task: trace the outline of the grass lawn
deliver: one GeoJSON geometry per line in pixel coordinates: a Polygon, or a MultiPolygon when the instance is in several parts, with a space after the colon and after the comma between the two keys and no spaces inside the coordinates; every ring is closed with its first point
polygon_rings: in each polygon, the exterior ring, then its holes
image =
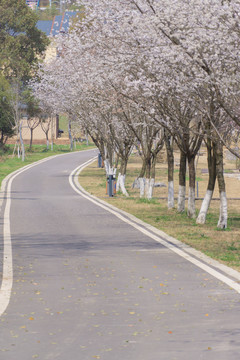
{"type": "MultiPolygon", "coordinates": [[[[34,162],[50,156],[61,154],[65,153],[70,152],[70,145],[54,145],[53,151],[46,149],[46,145],[33,145],[32,151],[30,151],[28,146],[25,147],[25,152],[26,157],[24,163],[20,157],[20,159],[15,155],[13,158],[13,145],[8,145],[8,151],[4,153],[0,153],[0,186],[3,179],[10,173],[24,166],[34,162]]],[[[76,147],[76,151],[89,149],[94,146],[90,143],[88,147],[85,143],[77,143],[76,147]]]]}
{"type": "MultiPolygon", "coordinates": [[[[138,173],[142,162],[138,156],[132,156],[129,162],[126,180],[126,187],[131,197],[126,198],[120,194],[110,199],[106,194],[106,181],[104,169],[97,168],[97,162],[90,165],[80,174],[80,184],[90,193],[101,198],[115,206],[130,213],[183,242],[201,251],[211,257],[239,271],[240,271],[240,200],[228,200],[229,214],[228,227],[225,231],[217,229],[219,210],[218,190],[216,189],[214,195],[215,200],[212,201],[205,225],[197,225],[194,219],[189,219],[186,213],[179,214],[176,209],[168,210],[167,205],[167,187],[155,188],[154,193],[154,198],[150,201],[139,198],[139,190],[130,188],[138,173]]],[[[197,173],[198,189],[198,194],[201,199],[203,197],[207,186],[208,174],[201,170],[207,168],[206,161],[206,155],[199,158],[197,173]]],[[[240,198],[240,181],[236,178],[226,176],[227,195],[231,198],[240,198]]],[[[167,186],[167,166],[165,161],[157,165],[156,181],[164,182],[167,186]]],[[[228,161],[225,166],[230,174],[235,169],[235,162],[228,161]]],[[[177,197],[178,179],[178,168],[175,171],[175,197],[177,197]]],[[[195,203],[198,212],[202,202],[199,198],[195,203]]],[[[177,163],[179,154],[176,154],[175,158],[177,163]]]]}

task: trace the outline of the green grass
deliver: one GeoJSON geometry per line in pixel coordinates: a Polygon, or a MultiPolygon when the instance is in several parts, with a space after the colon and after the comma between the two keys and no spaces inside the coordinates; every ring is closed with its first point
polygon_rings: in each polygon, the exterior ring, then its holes
{"type": "MultiPolygon", "coordinates": [[[[7,146],[7,150],[4,152],[0,152],[0,187],[2,181],[7,175],[16,170],[24,166],[45,158],[50,156],[62,154],[70,152],[70,145],[53,145],[53,151],[46,149],[46,145],[34,145],[31,152],[28,146],[25,147],[25,161],[23,161],[16,156],[18,155],[13,156],[13,146],[11,145],[7,146]]],[[[83,144],[77,143],[76,151],[88,149],[94,146],[90,143],[88,147],[85,143],[83,144]]]]}
{"type": "Polygon", "coordinates": [[[138,198],[136,201],[136,203],[140,203],[141,205],[141,203],[150,204],[159,204],[157,200],[155,199],[154,199],[138,198]]]}
{"type": "Polygon", "coordinates": [[[63,136],[64,137],[68,137],[68,117],[65,115],[60,115],[59,118],[59,129],[63,130],[64,131],[63,136]]]}

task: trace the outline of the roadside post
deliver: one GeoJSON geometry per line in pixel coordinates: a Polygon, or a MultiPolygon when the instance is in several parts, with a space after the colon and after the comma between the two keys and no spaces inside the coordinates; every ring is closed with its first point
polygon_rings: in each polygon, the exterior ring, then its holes
{"type": "Polygon", "coordinates": [[[116,195],[116,180],[114,175],[110,175],[107,177],[106,188],[106,194],[110,196],[108,197],[114,197],[112,196],[116,195]]]}
{"type": "Polygon", "coordinates": [[[100,153],[98,153],[98,168],[102,168],[102,157],[100,153]]]}

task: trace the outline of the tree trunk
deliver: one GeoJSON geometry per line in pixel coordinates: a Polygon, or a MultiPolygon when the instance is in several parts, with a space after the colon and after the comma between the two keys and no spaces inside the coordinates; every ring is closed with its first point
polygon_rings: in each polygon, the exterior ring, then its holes
{"type": "Polygon", "coordinates": [[[150,188],[151,171],[151,155],[149,155],[146,160],[146,172],[145,189],[145,196],[147,199],[151,199],[150,188]]]}
{"type": "Polygon", "coordinates": [[[118,180],[119,178],[118,182],[119,180],[119,186],[123,194],[124,195],[128,197],[129,195],[125,187],[126,167],[127,169],[127,159],[122,158],[120,171],[119,173],[118,180]]]}
{"type": "Polygon", "coordinates": [[[220,214],[218,223],[217,227],[223,229],[227,228],[227,222],[228,214],[227,203],[226,190],[224,177],[223,160],[223,148],[222,143],[218,142],[215,147],[216,153],[216,168],[218,184],[219,189],[220,201],[220,214]]]}
{"type": "Polygon", "coordinates": [[[51,116],[51,151],[53,151],[53,144],[54,140],[53,125],[53,119],[51,116]]]}
{"type": "Polygon", "coordinates": [[[70,142],[70,150],[73,151],[73,141],[71,129],[71,120],[69,120],[68,125],[68,130],[70,142]]]}
{"type": "Polygon", "coordinates": [[[145,178],[141,177],[139,179],[140,193],[140,198],[143,198],[144,197],[145,189],[145,178]]]}
{"type": "Polygon", "coordinates": [[[139,180],[140,194],[140,198],[144,197],[145,187],[145,181],[144,177],[146,170],[146,162],[145,158],[141,161],[143,161],[141,170],[139,176],[139,180]]]}
{"type": "Polygon", "coordinates": [[[49,150],[49,144],[48,131],[46,133],[46,138],[47,150],[49,150]]]}
{"type": "Polygon", "coordinates": [[[104,164],[106,175],[107,176],[111,175],[110,174],[110,164],[108,159],[106,159],[104,160],[104,164]]]}
{"type": "Polygon", "coordinates": [[[21,145],[22,157],[22,161],[26,160],[25,159],[25,151],[24,144],[22,136],[22,122],[21,122],[19,130],[20,141],[21,145]]]}
{"type": "Polygon", "coordinates": [[[207,143],[208,161],[208,168],[209,176],[207,190],[203,201],[201,207],[199,214],[196,221],[199,224],[203,224],[206,222],[206,218],[207,214],[212,198],[215,186],[216,180],[216,158],[214,148],[214,143],[213,145],[210,139],[209,139],[207,143]]]}
{"type": "Polygon", "coordinates": [[[0,141],[0,148],[2,148],[3,150],[4,142],[4,136],[2,131],[0,141]]]}
{"type": "Polygon", "coordinates": [[[152,156],[152,161],[150,163],[150,172],[148,185],[148,189],[146,193],[146,196],[148,200],[152,199],[153,195],[155,180],[155,170],[156,166],[157,154],[153,153],[152,156]]]}
{"type": "Polygon", "coordinates": [[[124,196],[125,195],[127,197],[129,197],[129,195],[125,187],[125,179],[126,175],[124,174],[125,175],[120,174],[120,177],[119,182],[120,188],[124,196]]]}
{"type": "Polygon", "coordinates": [[[30,144],[29,149],[31,152],[32,148],[33,136],[33,128],[30,128],[30,144]]]}
{"type": "Polygon", "coordinates": [[[170,209],[174,208],[174,160],[173,147],[171,144],[171,139],[167,134],[165,137],[165,143],[167,152],[168,170],[168,209],[170,209]]]}
{"type": "Polygon", "coordinates": [[[195,158],[194,156],[190,156],[188,157],[189,175],[189,186],[188,205],[188,216],[191,218],[195,218],[196,214],[195,205],[195,176],[196,178],[195,171],[195,158]]]}
{"type": "Polygon", "coordinates": [[[186,187],[186,162],[187,160],[186,155],[182,150],[180,153],[180,159],[179,178],[179,184],[178,203],[178,212],[184,212],[185,208],[186,187]]]}
{"type": "Polygon", "coordinates": [[[116,191],[117,193],[120,189],[120,178],[121,174],[119,171],[118,174],[116,185],[116,191]]]}

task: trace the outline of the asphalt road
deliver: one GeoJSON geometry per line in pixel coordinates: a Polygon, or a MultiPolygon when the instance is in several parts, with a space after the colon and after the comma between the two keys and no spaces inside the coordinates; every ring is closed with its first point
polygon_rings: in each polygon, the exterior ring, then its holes
{"type": "MultiPolygon", "coordinates": [[[[13,284],[9,306],[0,318],[0,360],[29,360],[33,359],[82,360],[101,359],[106,360],[199,360],[240,360],[240,294],[221,281],[152,239],[107,211],[75,192],[69,183],[69,175],[77,166],[91,158],[97,151],[90,151],[60,156],[37,165],[18,175],[12,182],[10,220],[13,254],[13,284]]],[[[3,240],[2,232],[3,223],[1,219],[1,249],[3,240]]],[[[2,220],[5,207],[4,202],[1,212],[2,220]]]]}

